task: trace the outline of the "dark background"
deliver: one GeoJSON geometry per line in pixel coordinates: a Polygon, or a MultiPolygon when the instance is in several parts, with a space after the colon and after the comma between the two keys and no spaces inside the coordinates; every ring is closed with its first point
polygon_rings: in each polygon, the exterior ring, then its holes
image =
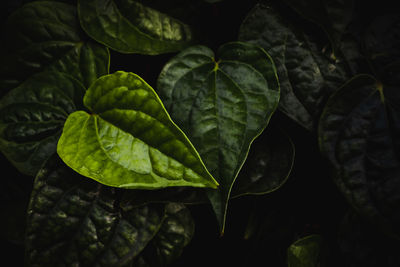
{"type": "MultiPolygon", "coordinates": [[[[343,261],[350,261],[339,250],[338,233],[341,221],[350,208],[329,177],[327,164],[319,154],[316,136],[291,121],[278,112],[272,118],[271,125],[279,125],[289,133],[296,148],[295,164],[287,183],[277,191],[265,196],[243,197],[231,201],[228,211],[226,228],[224,236],[220,237],[218,227],[211,206],[207,205],[190,206],[196,225],[195,235],[191,243],[186,247],[182,256],[173,266],[284,266],[287,246],[298,238],[313,233],[321,234],[329,248],[329,266],[344,266],[343,261]],[[251,217],[255,229],[252,237],[245,239],[245,230],[251,217]]],[[[32,178],[19,174],[1,154],[0,161],[2,163],[0,196],[1,218],[0,222],[2,247],[0,256],[3,266],[23,266],[24,249],[19,241],[23,235],[24,219],[24,209],[27,205],[32,184],[32,178]],[[18,235],[13,234],[13,229],[17,229],[18,235]]],[[[248,12],[257,2],[253,0],[239,1],[226,0],[219,3],[202,5],[190,20],[201,38],[201,43],[208,46],[216,51],[223,43],[237,40],[238,28],[248,12]]],[[[174,54],[168,54],[156,56],[128,55],[111,52],[111,73],[117,70],[131,71],[139,75],[155,88],[157,77],[164,65],[174,54]]],[[[377,16],[388,14],[400,14],[399,8],[391,1],[382,0],[378,1],[356,1],[354,26],[359,32],[366,28],[377,16]]],[[[3,26],[8,14],[25,1],[9,0],[2,3],[1,21],[3,26]]],[[[294,12],[285,7],[278,1],[273,1],[287,17],[296,16],[294,12]]],[[[306,28],[309,22],[304,22],[306,28]]]]}

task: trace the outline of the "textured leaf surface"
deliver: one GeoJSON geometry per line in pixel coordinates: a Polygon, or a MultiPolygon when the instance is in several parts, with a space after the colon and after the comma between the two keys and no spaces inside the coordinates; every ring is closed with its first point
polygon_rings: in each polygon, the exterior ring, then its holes
{"type": "Polygon", "coordinates": [[[239,39],[257,44],[264,48],[271,56],[276,64],[281,90],[281,97],[279,107],[282,112],[309,130],[313,130],[318,119],[326,99],[330,94],[347,80],[347,76],[341,65],[336,63],[327,57],[322,53],[320,48],[298,29],[292,26],[279,15],[277,11],[266,5],[261,3],[256,5],[247,16],[240,28],[239,39]]]}
{"type": "Polygon", "coordinates": [[[87,87],[98,77],[108,73],[109,63],[109,53],[107,48],[85,40],[85,36],[80,28],[77,16],[76,7],[68,4],[51,1],[37,1],[23,6],[10,16],[6,25],[5,49],[0,66],[1,87],[5,89],[11,89],[24,80],[33,74],[45,70],[54,70],[67,73],[79,80],[87,87]]]}
{"type": "Polygon", "coordinates": [[[3,97],[0,102],[0,147],[1,151],[11,162],[18,170],[25,174],[31,175],[35,175],[40,167],[50,156],[56,152],[56,146],[64,123],[69,114],[77,110],[82,108],[82,100],[85,90],[79,82],[71,77],[58,72],[43,72],[33,76],[3,97]]]}
{"type": "Polygon", "coordinates": [[[317,235],[310,235],[298,240],[291,245],[288,249],[288,267],[316,267],[320,266],[319,261],[321,246],[322,241],[321,236],[317,235]]]}
{"type": "Polygon", "coordinates": [[[188,209],[184,205],[176,203],[171,203],[166,206],[166,217],[156,236],[151,241],[145,249],[140,255],[133,266],[149,266],[154,267],[163,266],[167,266],[180,257],[184,248],[192,239],[194,232],[194,222],[188,209]]]}
{"type": "Polygon", "coordinates": [[[155,189],[172,186],[216,187],[217,184],[202,162],[198,153],[182,131],[172,121],[154,90],[137,75],[120,71],[113,74],[101,77],[89,88],[84,97],[84,104],[93,113],[89,114],[84,111],[78,111],[70,115],[65,124],[63,132],[58,144],[57,152],[66,164],[79,173],[107,185],[118,187],[131,188],[155,189]]]}
{"type": "Polygon", "coordinates": [[[278,189],[285,183],[291,171],[294,160],[295,148],[289,137],[283,132],[281,130],[268,128],[262,135],[254,141],[253,147],[249,153],[248,158],[235,183],[232,190],[232,196],[251,195],[257,195],[269,193],[278,189]]]}
{"type": "Polygon", "coordinates": [[[176,123],[187,133],[191,141],[195,144],[207,167],[220,184],[219,191],[208,191],[208,196],[212,204],[222,231],[224,227],[227,205],[232,186],[246,158],[251,143],[263,130],[267,125],[271,116],[275,110],[279,99],[279,88],[274,65],[268,55],[260,48],[251,44],[239,43],[228,43],[220,48],[218,54],[220,60],[216,63],[214,53],[205,46],[194,46],[183,51],[166,64],[159,77],[158,84],[158,89],[167,109],[176,123]]]}
{"type": "Polygon", "coordinates": [[[130,208],[129,206],[119,207],[118,202],[118,195],[115,189],[109,188],[82,177],[63,164],[59,157],[52,157],[39,173],[36,179],[28,211],[28,220],[26,252],[28,263],[32,266],[122,266],[130,262],[143,250],[159,229],[163,221],[165,212],[163,206],[149,205],[138,208],[130,208]]]}
{"type": "Polygon", "coordinates": [[[133,0],[81,0],[77,2],[80,20],[83,29],[93,38],[98,41],[119,52],[126,53],[150,54],[151,55],[179,51],[189,45],[192,40],[192,33],[189,26],[167,15],[133,0]]]}
{"type": "Polygon", "coordinates": [[[359,213],[380,226],[387,232],[399,234],[400,213],[398,208],[400,204],[400,162],[399,158],[400,146],[400,132],[399,85],[381,84],[371,76],[361,75],[351,80],[329,99],[320,121],[319,135],[320,149],[332,165],[334,180],[349,202],[359,213]]]}

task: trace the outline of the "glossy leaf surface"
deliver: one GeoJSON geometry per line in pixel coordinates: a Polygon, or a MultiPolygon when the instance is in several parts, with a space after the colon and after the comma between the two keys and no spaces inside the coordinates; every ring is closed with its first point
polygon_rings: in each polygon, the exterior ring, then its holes
{"type": "Polygon", "coordinates": [[[198,153],[182,131],[172,121],[154,90],[137,75],[120,71],[113,74],[101,77],[88,89],[84,97],[84,105],[92,112],[78,111],[70,115],[65,124],[63,132],[58,144],[57,151],[64,162],[78,173],[104,184],[117,187],[130,188],[156,189],[171,186],[217,187],[217,184],[204,165],[198,153]]]}
{"type": "Polygon", "coordinates": [[[322,241],[321,236],[317,235],[309,235],[294,242],[288,249],[288,267],[316,267],[320,266],[319,258],[320,256],[321,245],[322,241]]]}
{"type": "Polygon", "coordinates": [[[118,207],[118,194],[115,189],[103,186],[88,179],[84,179],[78,174],[63,164],[59,157],[52,157],[39,173],[35,182],[28,211],[27,243],[26,248],[27,262],[32,266],[123,266],[133,260],[147,245],[157,233],[164,219],[165,213],[164,206],[154,205],[149,205],[138,208],[132,208],[128,206],[118,207]]]}
{"type": "Polygon", "coordinates": [[[376,224],[380,225],[387,233],[399,235],[400,214],[398,208],[400,204],[400,162],[399,158],[400,144],[400,118],[398,85],[392,84],[381,84],[373,76],[361,75],[354,78],[346,84],[330,98],[320,120],[319,135],[320,148],[331,164],[333,171],[333,178],[351,205],[361,214],[376,224]]]}
{"type": "Polygon", "coordinates": [[[35,175],[40,167],[50,156],[56,152],[56,146],[64,123],[69,114],[77,110],[82,108],[82,100],[85,90],[81,84],[76,80],[69,76],[58,72],[43,72],[33,76],[3,97],[0,102],[0,150],[20,172],[30,175],[35,175]]]}
{"type": "Polygon", "coordinates": [[[124,53],[135,53],[152,55],[178,51],[184,48],[190,44],[193,36],[189,26],[167,15],[136,1],[130,0],[81,0],[77,2],[80,20],[82,27],[92,38],[116,51],[124,53]]]}
{"type": "Polygon", "coordinates": [[[313,130],[318,119],[326,99],[329,95],[347,80],[347,76],[342,66],[323,54],[317,44],[308,38],[301,30],[296,28],[282,18],[278,12],[265,4],[260,4],[256,5],[249,13],[241,26],[239,36],[239,40],[248,41],[260,45],[270,54],[276,65],[281,89],[281,97],[279,105],[280,110],[292,119],[307,129],[313,130]]]}
{"type": "Polygon", "coordinates": [[[10,16],[6,25],[5,49],[1,61],[0,67],[1,87],[4,89],[11,89],[33,74],[45,70],[53,70],[67,73],[79,80],[87,87],[96,79],[100,76],[108,73],[109,65],[109,54],[108,49],[103,46],[85,40],[86,38],[80,27],[75,6],[63,3],[52,1],[38,1],[27,4],[20,8],[10,16]]]}
{"type": "Polygon", "coordinates": [[[276,108],[279,98],[279,87],[273,62],[262,48],[249,44],[241,43],[228,43],[220,48],[218,54],[219,59],[216,63],[214,53],[209,48],[202,46],[194,46],[183,51],[167,63],[159,76],[158,89],[167,109],[176,123],[184,130],[197,148],[207,167],[220,184],[219,191],[208,191],[208,196],[212,204],[222,231],[224,227],[227,205],[232,186],[246,158],[251,142],[264,130],[276,108]]]}
{"type": "Polygon", "coordinates": [[[294,162],[295,148],[289,137],[281,130],[270,128],[263,132],[261,136],[255,140],[251,150],[249,151],[248,159],[242,169],[233,187],[232,192],[233,197],[244,195],[257,195],[266,194],[274,191],[281,187],[287,180],[292,168],[294,162]]]}

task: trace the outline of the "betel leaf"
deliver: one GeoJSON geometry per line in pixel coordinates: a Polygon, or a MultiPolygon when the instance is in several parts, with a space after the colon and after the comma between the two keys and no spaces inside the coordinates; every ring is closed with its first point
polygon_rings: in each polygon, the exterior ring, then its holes
{"type": "Polygon", "coordinates": [[[99,42],[104,44],[112,49],[122,53],[134,53],[154,55],[159,54],[178,51],[188,46],[192,41],[193,35],[189,26],[178,20],[136,1],[130,0],[78,0],[78,11],[81,24],[86,33],[99,42]]]}
{"type": "Polygon", "coordinates": [[[86,40],[83,32],[80,28],[77,16],[76,7],[68,4],[52,1],[38,1],[26,4],[20,8],[9,17],[5,29],[4,54],[1,59],[0,69],[1,87],[4,89],[9,89],[14,87],[33,74],[45,70],[53,70],[67,73],[79,80],[87,87],[98,77],[108,73],[109,67],[109,52],[107,48],[86,40]]]}
{"type": "Polygon", "coordinates": [[[321,236],[313,234],[315,235],[310,235],[302,238],[291,244],[287,251],[288,261],[288,267],[320,267],[320,257],[322,240],[321,236]]]}
{"type": "Polygon", "coordinates": [[[64,123],[69,114],[83,107],[82,99],[86,89],[75,79],[65,74],[57,72],[43,72],[34,75],[19,86],[12,90],[0,100],[0,150],[20,172],[29,175],[35,175],[41,166],[50,156],[56,152],[56,146],[64,123]]]}
{"type": "Polygon", "coordinates": [[[313,22],[321,26],[327,33],[334,44],[338,45],[342,36],[350,22],[353,16],[353,12],[355,4],[353,0],[312,0],[304,1],[286,0],[282,1],[289,6],[301,15],[313,22]]]}
{"type": "Polygon", "coordinates": [[[159,93],[173,119],[187,134],[198,150],[207,167],[220,184],[219,191],[208,191],[208,196],[216,213],[222,232],[224,228],[227,206],[232,186],[247,156],[251,144],[267,125],[279,101],[279,87],[273,62],[264,50],[252,44],[235,42],[223,45],[218,52],[220,59],[216,61],[214,53],[209,48],[202,46],[194,46],[183,51],[173,58],[166,64],[159,77],[158,84],[159,93]]]}
{"type": "Polygon", "coordinates": [[[157,95],[151,87],[136,74],[120,71],[104,76],[95,81],[87,91],[84,97],[84,105],[90,110],[91,114],[82,111],[78,111],[70,115],[65,124],[57,149],[58,154],[67,165],[79,173],[109,186],[129,188],[155,189],[172,186],[187,186],[216,188],[217,184],[204,165],[199,155],[186,136],[171,119],[157,95]]]}
{"type": "Polygon", "coordinates": [[[307,129],[313,130],[318,119],[326,99],[329,95],[347,80],[347,76],[342,65],[322,53],[322,48],[308,36],[281,17],[279,13],[271,7],[265,4],[259,3],[251,10],[242,24],[239,33],[239,39],[260,45],[270,54],[276,64],[281,90],[281,97],[279,105],[279,109],[289,117],[307,129]]]}
{"type": "Polygon", "coordinates": [[[274,191],[281,187],[287,180],[291,171],[294,161],[295,149],[294,145],[288,136],[281,130],[269,128],[260,135],[261,136],[254,141],[253,148],[249,151],[248,160],[241,171],[232,189],[232,196],[251,195],[259,195],[269,193],[274,191]]]}
{"type": "Polygon", "coordinates": [[[40,171],[36,178],[28,210],[28,218],[26,240],[26,247],[27,263],[31,266],[122,266],[132,261],[147,245],[157,233],[161,226],[165,216],[165,210],[163,205],[149,205],[133,208],[128,206],[120,207],[118,203],[118,193],[115,188],[106,187],[88,179],[84,179],[78,174],[69,168],[55,155],[46,164],[40,171]]]}
{"type": "Polygon", "coordinates": [[[398,236],[400,232],[398,227],[400,220],[400,215],[398,207],[400,203],[400,161],[399,157],[400,147],[400,128],[399,85],[382,84],[373,77],[368,75],[360,75],[353,78],[335,93],[329,100],[321,117],[319,131],[319,141],[321,152],[326,156],[332,167],[334,180],[349,202],[359,214],[378,225],[386,232],[398,236]]]}
{"type": "Polygon", "coordinates": [[[194,232],[194,222],[188,209],[184,205],[176,203],[169,203],[166,207],[166,216],[156,236],[151,241],[137,259],[133,266],[147,266],[152,267],[167,266],[180,257],[184,248],[192,239],[194,232]]]}

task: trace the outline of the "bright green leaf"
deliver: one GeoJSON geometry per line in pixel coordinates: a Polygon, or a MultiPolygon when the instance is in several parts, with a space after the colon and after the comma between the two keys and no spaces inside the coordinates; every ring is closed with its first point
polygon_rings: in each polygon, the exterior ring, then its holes
{"type": "Polygon", "coordinates": [[[360,75],[353,78],[335,93],[329,100],[321,117],[319,129],[319,142],[321,151],[327,158],[331,165],[334,180],[349,202],[358,213],[377,225],[387,233],[400,237],[399,225],[400,221],[400,213],[398,208],[400,204],[399,194],[400,190],[400,161],[399,157],[400,145],[400,129],[399,84],[382,84],[373,77],[368,75],[360,75]]]}
{"type": "Polygon", "coordinates": [[[70,115],[65,124],[63,132],[58,144],[57,152],[66,164],[79,173],[104,184],[117,187],[132,188],[155,189],[172,186],[216,187],[217,184],[202,162],[199,155],[184,133],[172,121],[154,90],[137,75],[120,71],[113,74],[101,77],[89,88],[84,97],[84,104],[93,113],[89,114],[84,111],[78,111],[70,115]]]}
{"type": "Polygon", "coordinates": [[[267,125],[278,103],[279,97],[279,87],[273,62],[264,50],[254,45],[236,42],[226,44],[219,49],[219,58],[217,62],[214,53],[205,46],[194,46],[183,51],[166,64],[159,77],[158,84],[160,95],[173,119],[187,134],[198,150],[207,167],[220,184],[219,191],[209,191],[208,196],[212,204],[222,231],[224,229],[227,206],[232,186],[247,156],[251,144],[267,125]]]}
{"type": "Polygon", "coordinates": [[[339,87],[347,80],[347,75],[342,64],[328,57],[322,53],[322,48],[302,32],[302,29],[297,28],[284,19],[277,11],[263,3],[259,3],[249,13],[241,26],[239,36],[239,40],[248,41],[260,45],[270,54],[276,65],[281,89],[281,97],[279,105],[279,109],[289,117],[304,127],[309,130],[314,130],[324,104],[328,96],[339,87]]]}
{"type": "Polygon", "coordinates": [[[40,167],[50,156],[56,152],[56,146],[64,123],[69,114],[83,107],[82,100],[85,90],[83,86],[76,80],[69,76],[58,72],[43,72],[34,75],[23,83],[18,87],[12,90],[0,100],[0,150],[20,172],[30,175],[35,175],[40,167]]]}
{"type": "Polygon", "coordinates": [[[27,263],[31,266],[123,266],[133,261],[143,250],[159,231],[165,217],[165,210],[163,205],[149,205],[138,207],[118,206],[118,193],[115,189],[103,186],[88,179],[84,179],[79,175],[63,164],[59,158],[56,156],[51,158],[41,170],[36,178],[28,210],[28,217],[26,241],[26,247],[27,263]]]}
{"type": "Polygon", "coordinates": [[[288,257],[288,267],[320,267],[320,257],[322,240],[321,236],[317,235],[310,235],[305,237],[298,240],[289,246],[287,253],[288,257]]]}
{"type": "Polygon", "coordinates": [[[135,53],[152,55],[178,51],[188,46],[192,41],[193,36],[189,26],[172,17],[132,0],[79,0],[78,7],[79,16],[82,27],[87,33],[90,36],[99,42],[104,44],[116,51],[124,53],[135,53]]]}
{"type": "Polygon", "coordinates": [[[0,70],[1,88],[6,89],[10,89],[16,86],[33,74],[45,70],[53,70],[67,73],[79,80],[87,87],[98,77],[108,73],[109,65],[109,52],[107,48],[85,40],[86,38],[80,27],[75,6],[63,3],[52,1],[37,1],[25,5],[20,8],[9,17],[5,29],[5,49],[4,54],[1,58],[0,70]]]}

